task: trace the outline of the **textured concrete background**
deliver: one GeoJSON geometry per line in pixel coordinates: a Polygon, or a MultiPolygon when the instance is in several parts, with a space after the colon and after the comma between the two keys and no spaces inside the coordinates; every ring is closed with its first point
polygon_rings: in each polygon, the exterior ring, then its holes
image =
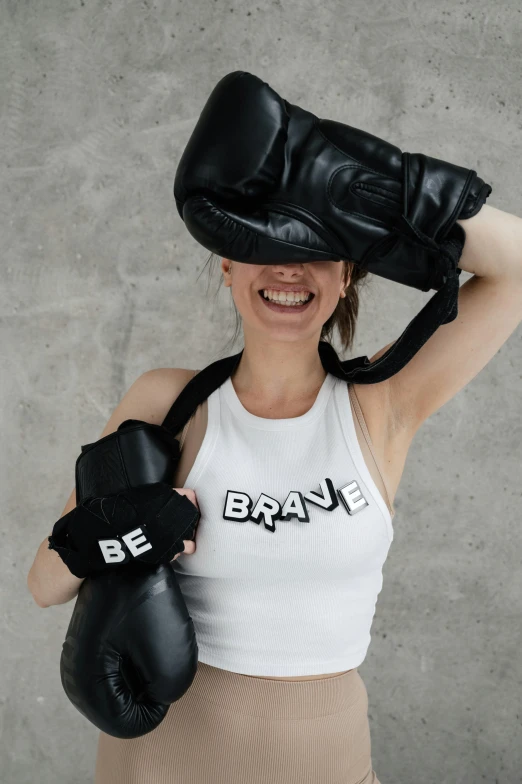
{"type": "MultiPolygon", "coordinates": [[[[78,784],[92,781],[97,732],[66,699],[59,678],[59,654],[74,603],[39,610],[26,589],[26,576],[36,551],[61,512],[74,483],[74,464],[80,445],[97,439],[115,405],[140,373],[159,366],[202,367],[222,355],[233,326],[228,297],[206,298],[205,276],[196,281],[208,254],[189,236],[175,210],[171,187],[177,162],[211,88],[227,72],[244,68],[267,80],[285,98],[320,115],[358,126],[413,152],[422,152],[473,168],[493,186],[491,205],[521,215],[520,157],[522,153],[522,12],[517,0],[501,3],[416,0],[277,0],[271,3],[66,0],[0,0],[1,309],[2,523],[1,573],[0,781],[6,784],[78,784]]],[[[422,426],[412,446],[396,501],[395,538],[385,570],[369,654],[361,669],[369,693],[374,767],[383,784],[515,784],[522,781],[521,528],[521,331],[516,332],[475,380],[422,426]]],[[[398,336],[431,295],[417,292],[374,277],[364,297],[353,356],[369,355],[398,336]]]]}

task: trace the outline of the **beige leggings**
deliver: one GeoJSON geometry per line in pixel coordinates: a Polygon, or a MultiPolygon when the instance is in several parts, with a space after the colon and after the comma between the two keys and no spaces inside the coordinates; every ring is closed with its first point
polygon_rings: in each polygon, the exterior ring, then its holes
{"type": "Polygon", "coordinates": [[[305,681],[280,681],[235,673],[199,662],[195,679],[183,697],[171,705],[165,719],[154,731],[135,739],[119,739],[100,732],[96,765],[95,784],[380,784],[372,768],[367,689],[357,669],[334,677],[305,681]]]}

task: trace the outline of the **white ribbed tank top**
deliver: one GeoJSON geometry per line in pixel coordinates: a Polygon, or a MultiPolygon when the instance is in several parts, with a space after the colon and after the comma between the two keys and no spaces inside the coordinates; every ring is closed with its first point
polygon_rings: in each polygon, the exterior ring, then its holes
{"type": "Polygon", "coordinates": [[[371,637],[370,630],[382,584],[382,571],[393,537],[392,517],[364,461],[357,437],[346,383],[328,373],[311,409],[299,417],[269,420],[249,413],[240,402],[230,377],[208,397],[208,421],[204,439],[183,487],[195,489],[201,514],[196,536],[196,552],[172,562],[196,632],[200,662],[247,675],[290,676],[323,674],[356,668],[364,661],[371,637]]]}

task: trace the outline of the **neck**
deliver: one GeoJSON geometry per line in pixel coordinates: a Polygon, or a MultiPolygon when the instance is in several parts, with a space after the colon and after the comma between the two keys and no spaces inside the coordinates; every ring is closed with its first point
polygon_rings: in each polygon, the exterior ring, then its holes
{"type": "Polygon", "coordinates": [[[239,394],[254,395],[257,400],[283,402],[293,400],[306,399],[310,396],[316,394],[326,377],[326,372],[323,367],[318,352],[318,338],[293,341],[276,341],[269,339],[251,339],[245,332],[245,347],[239,364],[232,377],[235,389],[239,394]]]}

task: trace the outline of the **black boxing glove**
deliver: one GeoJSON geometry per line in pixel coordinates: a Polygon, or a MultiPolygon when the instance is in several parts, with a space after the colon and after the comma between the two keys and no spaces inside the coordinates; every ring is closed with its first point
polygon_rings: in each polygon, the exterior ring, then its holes
{"type": "Polygon", "coordinates": [[[172,488],[180,450],[172,428],[130,419],[123,422],[116,431],[84,446],[76,462],[75,477],[77,508],[57,522],[51,538],[58,553],[66,556],[66,563],[79,576],[90,575],[81,583],[60,658],[60,676],[65,693],[79,712],[103,732],[118,738],[134,738],[151,731],[165,718],[170,704],[180,698],[191,685],[197,670],[198,650],[194,627],[171,563],[152,564],[156,560],[168,560],[183,549],[182,538],[188,538],[200,516],[196,506],[172,488]],[[100,540],[113,539],[124,554],[124,563],[101,564],[100,540]],[[141,527],[143,532],[128,540],[140,555],[125,562],[130,548],[122,537],[141,527]],[[90,572],[92,558],[104,568],[94,573],[90,572]],[[153,544],[151,548],[142,547],[141,535],[153,544]]]}
{"type": "Polygon", "coordinates": [[[121,568],[136,560],[154,566],[170,562],[176,554],[184,550],[183,539],[192,539],[200,516],[199,510],[186,496],[182,495],[163,482],[157,482],[127,489],[111,495],[87,498],[56,522],[49,540],[49,549],[54,549],[73,574],[80,578],[99,572],[121,568]]]}
{"type": "Polygon", "coordinates": [[[222,78],[211,92],[179,162],[173,186],[177,210],[194,238],[211,252],[253,265],[347,259],[379,276],[425,291],[443,286],[448,270],[441,255],[446,237],[463,244],[465,233],[455,221],[477,215],[492,189],[473,170],[423,154],[404,152],[389,142],[348,124],[321,118],[285,100],[264,81],[249,72],[235,71],[222,78]]]}
{"type": "Polygon", "coordinates": [[[90,576],[82,582],[64,641],[60,661],[61,683],[70,701],[84,717],[105,733],[118,738],[135,738],[154,730],[167,714],[169,705],[183,696],[192,683],[197,670],[198,650],[194,627],[172,565],[144,566],[137,563],[126,568],[107,570],[90,576]]]}
{"type": "Polygon", "coordinates": [[[397,146],[353,126],[322,118],[285,100],[266,83],[249,72],[235,71],[222,78],[210,94],[178,164],[173,188],[177,209],[193,237],[209,251],[239,262],[262,265],[347,260],[378,276],[424,291],[438,290],[385,354],[371,364],[366,356],[345,361],[339,369],[346,381],[375,384],[390,377],[403,367],[441,324],[452,322],[458,314],[459,262],[465,240],[465,231],[457,220],[470,218],[478,213],[492,189],[474,170],[419,153],[402,152],[397,146]]]}

